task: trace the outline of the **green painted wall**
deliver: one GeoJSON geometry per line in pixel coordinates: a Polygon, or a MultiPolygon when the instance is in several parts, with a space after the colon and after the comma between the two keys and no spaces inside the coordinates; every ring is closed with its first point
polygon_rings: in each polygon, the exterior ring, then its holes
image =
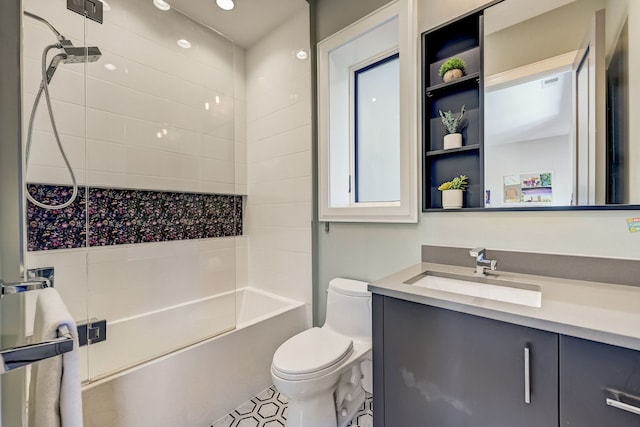
{"type": "Polygon", "coordinates": [[[315,32],[316,39],[319,41],[333,34],[377,9],[388,3],[388,0],[311,0],[312,6],[315,10],[314,20],[316,25],[315,32]]]}

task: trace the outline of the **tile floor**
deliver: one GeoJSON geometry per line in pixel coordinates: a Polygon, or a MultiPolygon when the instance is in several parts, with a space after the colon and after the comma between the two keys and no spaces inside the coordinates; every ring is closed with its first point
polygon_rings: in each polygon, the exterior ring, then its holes
{"type": "MultiPolygon", "coordinates": [[[[210,427],[282,427],[286,426],[287,413],[288,402],[286,397],[279,393],[273,386],[241,405],[232,412],[214,423],[210,427]]],[[[364,403],[359,410],[354,419],[348,426],[353,427],[371,427],[373,424],[373,407],[372,396],[368,395],[364,403]]]]}

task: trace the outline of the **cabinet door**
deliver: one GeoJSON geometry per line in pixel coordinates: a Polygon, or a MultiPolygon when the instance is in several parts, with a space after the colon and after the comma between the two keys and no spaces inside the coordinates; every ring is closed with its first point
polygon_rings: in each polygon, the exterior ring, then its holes
{"type": "Polygon", "coordinates": [[[561,336],[560,341],[560,408],[561,426],[598,427],[608,426],[623,427],[640,427],[640,352],[577,338],[561,336]],[[637,408],[638,414],[630,412],[637,408]],[[607,405],[607,398],[610,402],[613,406],[607,405]]]}
{"type": "Polygon", "coordinates": [[[556,334],[451,311],[385,297],[383,340],[384,425],[391,427],[541,427],[558,425],[558,338],[556,334]],[[529,364],[525,362],[525,348],[529,353],[529,364]]]}

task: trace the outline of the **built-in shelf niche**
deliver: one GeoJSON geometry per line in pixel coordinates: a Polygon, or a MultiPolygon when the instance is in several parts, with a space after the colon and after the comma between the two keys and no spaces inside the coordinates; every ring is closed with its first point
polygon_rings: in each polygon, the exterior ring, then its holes
{"type": "Polygon", "coordinates": [[[423,211],[442,209],[441,200],[441,192],[436,188],[442,183],[460,175],[466,175],[469,179],[469,186],[464,195],[463,209],[484,207],[483,134],[483,49],[482,10],[467,15],[426,32],[422,34],[423,132],[422,136],[423,168],[423,211]],[[439,111],[451,111],[457,115],[464,104],[466,110],[463,129],[463,147],[454,149],[443,150],[443,141],[446,131],[441,121],[439,111]],[[439,69],[443,62],[454,56],[463,59],[466,64],[465,76],[446,83],[439,77],[439,69]]]}

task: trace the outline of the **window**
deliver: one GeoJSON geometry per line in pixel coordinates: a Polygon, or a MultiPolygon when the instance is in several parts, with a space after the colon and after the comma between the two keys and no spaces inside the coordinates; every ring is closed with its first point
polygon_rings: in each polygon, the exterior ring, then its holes
{"type": "Polygon", "coordinates": [[[354,203],[400,203],[400,126],[399,113],[400,105],[399,54],[396,53],[354,70],[354,121],[352,182],[354,203]]]}
{"type": "Polygon", "coordinates": [[[401,0],[387,5],[318,44],[319,190],[319,216],[321,221],[377,222],[417,222],[417,76],[415,41],[411,35],[415,33],[414,22],[416,14],[409,7],[415,3],[408,0],[401,0]]]}

